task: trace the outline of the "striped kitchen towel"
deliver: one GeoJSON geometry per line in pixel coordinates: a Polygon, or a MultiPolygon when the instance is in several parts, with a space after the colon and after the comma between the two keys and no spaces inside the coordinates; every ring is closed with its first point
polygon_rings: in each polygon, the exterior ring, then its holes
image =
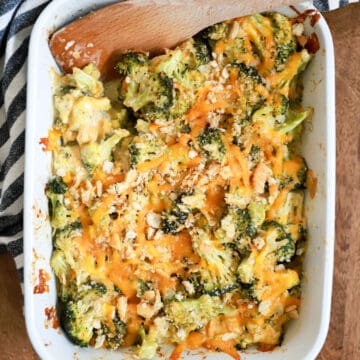
{"type": "MultiPolygon", "coordinates": [[[[0,252],[9,251],[14,257],[20,280],[23,281],[23,237],[22,233],[23,203],[24,159],[26,92],[27,56],[30,34],[34,23],[41,12],[49,2],[44,0],[0,0],[0,252]]],[[[331,10],[359,0],[314,0],[315,6],[322,11],[331,10]]]]}

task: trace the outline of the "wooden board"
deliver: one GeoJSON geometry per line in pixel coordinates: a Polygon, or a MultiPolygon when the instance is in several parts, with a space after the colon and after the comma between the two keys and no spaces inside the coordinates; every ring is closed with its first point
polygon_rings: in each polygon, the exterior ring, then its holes
{"type": "MultiPolygon", "coordinates": [[[[358,281],[360,277],[360,147],[360,24],[360,4],[355,4],[325,15],[328,21],[334,37],[336,58],[337,110],[337,169],[336,244],[334,284],[331,324],[327,340],[318,360],[360,360],[360,287],[358,281]]],[[[0,255],[0,360],[37,359],[26,336],[25,326],[22,314],[22,298],[15,268],[8,256],[0,255]]]]}
{"type": "Polygon", "coordinates": [[[335,40],[337,121],[337,152],[336,233],[335,268],[334,279],[332,313],[329,332],[326,343],[318,360],[356,360],[360,359],[360,287],[358,282],[360,278],[360,109],[360,25],[359,21],[360,13],[360,3],[326,15],[335,40]]]}

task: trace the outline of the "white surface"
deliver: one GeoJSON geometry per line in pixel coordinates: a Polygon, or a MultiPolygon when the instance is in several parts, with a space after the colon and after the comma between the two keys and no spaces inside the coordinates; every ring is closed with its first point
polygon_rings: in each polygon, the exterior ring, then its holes
{"type": "MultiPolygon", "coordinates": [[[[42,359],[129,359],[129,352],[112,352],[101,350],[81,349],[71,344],[62,333],[61,329],[45,328],[45,307],[56,306],[56,295],[55,282],[49,264],[52,248],[50,224],[46,221],[47,207],[47,200],[44,193],[44,187],[50,175],[51,155],[41,150],[39,139],[47,136],[47,132],[53,121],[53,112],[50,67],[57,67],[50,53],[47,40],[49,32],[87,11],[112,1],[68,0],[54,0],[43,12],[37,21],[32,33],[29,52],[27,100],[25,180],[24,209],[24,232],[25,266],[24,272],[26,325],[33,346],[42,359]],[[45,269],[51,276],[49,293],[33,294],[33,288],[36,282],[39,269],[45,269]]],[[[305,78],[304,104],[315,107],[312,129],[305,132],[303,150],[306,159],[318,178],[318,190],[314,200],[307,199],[306,204],[310,238],[305,264],[305,274],[303,282],[303,299],[299,319],[289,324],[282,347],[270,353],[241,354],[242,360],[296,360],[315,359],[321,348],[327,335],[330,313],[333,267],[335,199],[335,107],[334,84],[334,59],[332,39],[325,20],[321,18],[314,28],[307,27],[308,32],[315,31],[319,37],[321,48],[308,68],[305,78]]],[[[216,353],[208,354],[207,360],[229,359],[227,355],[216,353]]],[[[187,355],[186,360],[201,359],[201,356],[187,355]]],[[[303,10],[312,5],[304,4],[298,8],[303,10]]],[[[288,8],[283,13],[294,15],[288,8]]]]}

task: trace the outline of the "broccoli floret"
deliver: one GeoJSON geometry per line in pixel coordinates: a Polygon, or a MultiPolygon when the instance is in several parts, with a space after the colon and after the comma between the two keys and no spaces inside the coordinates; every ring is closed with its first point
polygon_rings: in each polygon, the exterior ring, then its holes
{"type": "Polygon", "coordinates": [[[277,115],[286,115],[289,109],[289,106],[290,102],[288,98],[284,95],[281,94],[281,101],[279,105],[278,103],[277,111],[277,115]]]}
{"type": "Polygon", "coordinates": [[[125,77],[119,90],[119,97],[125,106],[132,108],[136,112],[140,110],[143,117],[147,119],[153,119],[159,117],[167,117],[166,110],[171,106],[173,99],[173,84],[171,79],[162,72],[158,74],[149,70],[149,60],[147,54],[140,52],[128,52],[123,54],[116,65],[116,70],[125,77]]]}
{"type": "Polygon", "coordinates": [[[192,331],[203,328],[210,320],[221,314],[228,313],[229,311],[219,297],[212,297],[208,295],[203,295],[196,299],[189,299],[182,301],[172,301],[165,305],[165,312],[170,322],[175,326],[184,330],[188,334],[192,331]]]}
{"type": "Polygon", "coordinates": [[[191,128],[190,125],[185,123],[185,124],[182,125],[180,129],[181,134],[182,133],[189,134],[191,132],[191,128]]]}
{"type": "Polygon", "coordinates": [[[252,15],[247,18],[250,23],[251,23],[252,27],[248,30],[253,32],[252,28],[255,30],[253,35],[252,38],[252,42],[254,46],[254,49],[261,60],[264,60],[265,56],[265,51],[266,47],[265,40],[267,36],[268,30],[268,28],[266,24],[268,20],[266,17],[260,14],[256,14],[252,15]]]}
{"type": "Polygon", "coordinates": [[[72,342],[82,347],[88,346],[90,341],[93,337],[94,333],[93,331],[96,326],[97,320],[96,311],[94,307],[96,301],[100,297],[96,290],[91,290],[78,294],[78,299],[69,301],[64,304],[64,306],[61,317],[62,325],[67,335],[72,342]]]}
{"type": "Polygon", "coordinates": [[[54,123],[57,127],[61,128],[66,124],[69,122],[70,116],[75,102],[74,97],[73,95],[64,93],[63,91],[60,91],[60,93],[54,96],[55,119],[54,123]]]}
{"type": "Polygon", "coordinates": [[[283,70],[279,71],[276,75],[276,82],[271,85],[281,89],[286,88],[284,87],[289,86],[289,91],[288,95],[290,100],[300,100],[301,86],[299,87],[299,83],[301,85],[301,74],[306,68],[308,64],[312,58],[312,56],[306,49],[302,49],[297,55],[298,55],[294,60],[293,66],[291,68],[287,67],[283,70]]]}
{"type": "Polygon", "coordinates": [[[239,289],[239,293],[241,297],[247,299],[257,302],[259,302],[259,298],[257,294],[257,291],[256,286],[257,282],[255,279],[254,281],[247,283],[242,283],[239,289]]]}
{"type": "Polygon", "coordinates": [[[101,96],[103,93],[103,86],[100,80],[99,82],[100,75],[99,71],[94,64],[90,63],[82,69],[77,68],[73,68],[73,78],[76,84],[76,88],[81,90],[84,95],[97,96],[101,96]]]}
{"type": "Polygon", "coordinates": [[[290,104],[301,104],[303,96],[303,88],[304,90],[303,83],[303,79],[302,74],[299,74],[294,76],[289,85],[288,95],[290,104]]]}
{"type": "MultiPolygon", "coordinates": [[[[198,88],[204,83],[205,77],[203,73],[196,69],[190,70],[192,69],[187,68],[177,79],[178,82],[186,89],[190,90],[191,91],[187,91],[187,96],[190,96],[190,92],[195,92],[197,88],[198,88]]],[[[174,101],[174,103],[177,101],[181,100],[181,97],[177,96],[174,101]]],[[[190,104],[191,106],[191,101],[190,104]]]]}
{"type": "Polygon", "coordinates": [[[54,250],[54,251],[51,257],[50,264],[52,269],[57,277],[58,285],[61,284],[61,286],[57,286],[58,290],[58,296],[63,300],[68,300],[71,296],[73,292],[74,288],[73,283],[71,280],[71,268],[66,259],[66,254],[61,250],[54,250]]]}
{"type": "Polygon", "coordinates": [[[226,67],[230,75],[236,77],[244,95],[240,97],[237,96],[233,98],[230,104],[229,112],[234,115],[235,121],[241,124],[242,123],[251,119],[252,114],[262,106],[264,102],[264,98],[260,94],[257,89],[258,85],[264,86],[265,82],[254,67],[248,67],[243,63],[234,63],[226,67]]]}
{"type": "Polygon", "coordinates": [[[217,52],[217,47],[220,43],[221,48],[221,52],[223,56],[223,60],[224,64],[231,64],[239,62],[246,50],[244,44],[244,39],[240,37],[231,38],[229,37],[230,29],[231,24],[224,23],[220,23],[209,27],[201,32],[198,36],[207,42],[207,47],[213,51],[217,52]]]}
{"type": "Polygon", "coordinates": [[[242,284],[252,284],[255,280],[253,272],[254,271],[255,261],[256,255],[250,251],[250,252],[249,256],[242,260],[237,270],[238,277],[242,284]]]}
{"type": "Polygon", "coordinates": [[[73,259],[73,249],[74,251],[73,242],[73,238],[81,236],[82,232],[82,226],[79,221],[75,221],[65,226],[64,228],[58,229],[54,232],[53,238],[54,248],[61,250],[65,253],[66,260],[72,267],[76,265],[73,259]]]}
{"type": "Polygon", "coordinates": [[[172,118],[179,118],[183,116],[191,106],[192,105],[192,101],[190,101],[188,97],[184,93],[180,93],[177,88],[176,90],[175,88],[174,95],[174,100],[173,104],[169,110],[169,116],[172,118]]]}
{"type": "Polygon", "coordinates": [[[64,198],[64,193],[63,191],[67,189],[66,184],[62,183],[59,179],[60,178],[56,178],[50,182],[46,190],[46,194],[49,200],[49,212],[51,224],[53,229],[58,229],[63,228],[73,222],[72,211],[66,208],[63,202],[64,198]]]}
{"type": "Polygon", "coordinates": [[[173,81],[179,82],[185,90],[189,89],[193,91],[201,85],[204,80],[204,75],[196,69],[205,60],[206,47],[197,42],[193,43],[190,41],[185,43],[188,47],[183,50],[168,51],[165,55],[157,56],[150,61],[144,53],[125,53],[117,66],[117,70],[125,77],[119,90],[119,96],[125,106],[132,108],[135,112],[139,111],[141,116],[145,119],[150,121],[159,118],[177,118],[182,116],[190,107],[194,99],[188,96],[184,92],[173,86],[173,81]]]}
{"type": "Polygon", "coordinates": [[[233,210],[235,217],[234,215],[235,219],[236,229],[240,237],[242,233],[243,234],[247,235],[248,234],[252,234],[253,229],[251,229],[252,225],[251,222],[251,218],[248,210],[244,209],[234,208],[230,210],[230,214],[233,210]]]}
{"type": "MultiPolygon", "coordinates": [[[[243,55],[246,51],[244,43],[244,38],[236,36],[235,37],[229,35],[231,32],[231,26],[235,26],[225,23],[220,23],[209,27],[201,32],[198,36],[207,42],[209,48],[210,48],[217,53],[217,46],[220,45],[224,64],[230,64],[234,63],[239,62],[243,55]]],[[[235,24],[236,20],[232,23],[235,24]]]]}
{"type": "Polygon", "coordinates": [[[111,118],[111,122],[113,129],[127,129],[130,133],[134,135],[135,134],[135,130],[136,118],[133,113],[132,109],[126,107],[119,103],[114,103],[116,104],[112,104],[112,108],[109,110],[109,114],[111,118]]]}
{"type": "Polygon", "coordinates": [[[137,163],[141,162],[141,158],[140,149],[136,146],[137,145],[133,143],[129,145],[128,149],[130,157],[130,163],[133,165],[131,166],[136,166],[137,163]]]}
{"type": "Polygon", "coordinates": [[[91,143],[81,146],[80,150],[81,156],[81,160],[88,171],[92,171],[104,162],[104,161],[109,160],[111,153],[116,144],[123,138],[129,135],[128,130],[120,129],[115,131],[115,133],[107,139],[103,140],[99,143],[91,143]]]}
{"type": "Polygon", "coordinates": [[[51,264],[53,270],[57,277],[59,283],[62,285],[58,287],[58,296],[64,301],[68,301],[76,292],[76,284],[72,276],[72,271],[75,267],[76,261],[75,257],[77,252],[73,240],[76,237],[81,235],[81,223],[76,221],[68,225],[64,228],[56,230],[54,236],[54,247],[55,249],[52,255],[51,264]]]}
{"type": "MultiPolygon", "coordinates": [[[[193,287],[193,291],[190,295],[195,298],[205,294],[212,296],[220,296],[226,293],[232,292],[234,290],[239,288],[239,284],[235,281],[231,284],[224,285],[220,285],[216,278],[214,283],[214,276],[208,271],[206,270],[199,271],[193,271],[186,275],[185,280],[193,287]]],[[[187,289],[184,290],[187,291],[187,289]]]]}
{"type": "Polygon", "coordinates": [[[83,285],[82,290],[76,293],[76,297],[71,300],[64,303],[61,316],[61,323],[69,339],[76,344],[82,347],[86,347],[95,336],[105,335],[105,340],[104,345],[111,348],[115,349],[123,343],[123,338],[126,333],[126,325],[116,317],[110,322],[108,319],[103,322],[104,316],[101,311],[103,303],[107,301],[104,297],[104,286],[94,282],[90,282],[83,285]],[[101,321],[101,327],[98,325],[101,321]]]}
{"type": "Polygon", "coordinates": [[[189,212],[185,211],[181,211],[178,207],[174,207],[172,210],[168,211],[164,211],[162,214],[162,218],[161,229],[164,233],[169,234],[175,235],[182,231],[185,227],[184,225],[189,215],[189,212]]]}
{"type": "Polygon", "coordinates": [[[211,26],[201,31],[200,35],[203,39],[214,40],[218,40],[226,38],[229,32],[229,24],[222,22],[223,23],[218,23],[211,26]]]}
{"type": "Polygon", "coordinates": [[[237,286],[235,275],[236,265],[236,258],[234,252],[229,248],[224,246],[216,239],[211,239],[211,234],[200,228],[195,228],[191,235],[192,235],[192,245],[195,252],[206,262],[206,266],[200,270],[200,275],[203,288],[203,292],[212,295],[217,295],[234,290],[237,286]]]}
{"type": "Polygon", "coordinates": [[[285,122],[286,121],[286,117],[288,113],[290,101],[289,100],[285,95],[279,93],[274,96],[274,104],[273,115],[277,124],[281,124],[285,122]]]}
{"type": "Polygon", "coordinates": [[[191,70],[197,69],[201,66],[206,64],[210,61],[211,57],[211,53],[206,41],[202,38],[200,34],[197,35],[181,44],[179,47],[182,53],[182,61],[186,68],[186,69],[191,70]]]}
{"type": "Polygon", "coordinates": [[[102,324],[101,329],[101,335],[105,335],[104,346],[109,349],[116,350],[123,344],[125,335],[127,334],[127,325],[116,316],[112,319],[112,323],[108,324],[102,324]]]}
{"type": "Polygon", "coordinates": [[[106,294],[107,290],[106,286],[104,284],[93,281],[90,281],[86,283],[85,286],[95,290],[98,294],[106,294]]]}
{"type": "Polygon", "coordinates": [[[210,60],[211,57],[210,52],[208,47],[204,41],[198,37],[196,39],[195,37],[193,44],[194,50],[192,54],[193,57],[192,66],[197,68],[198,67],[207,64],[210,60]]]}
{"type": "Polygon", "coordinates": [[[251,118],[253,122],[261,122],[264,130],[266,129],[273,128],[274,124],[273,111],[273,106],[269,105],[266,105],[261,107],[253,113],[251,118]]]}
{"type": "Polygon", "coordinates": [[[266,221],[262,224],[262,228],[266,233],[266,241],[273,249],[275,247],[274,254],[278,263],[290,262],[292,257],[295,255],[296,248],[295,243],[290,234],[286,233],[285,228],[281,224],[276,221],[266,221]]]}
{"type": "Polygon", "coordinates": [[[272,24],[275,42],[276,46],[275,69],[279,71],[283,68],[284,64],[286,64],[289,58],[296,50],[296,40],[292,33],[292,24],[291,20],[287,17],[279,13],[272,13],[268,15],[272,20],[272,24]]]}
{"type": "Polygon", "coordinates": [[[167,109],[173,104],[173,84],[172,80],[162,73],[160,74],[151,74],[141,79],[139,83],[131,85],[136,85],[136,90],[130,86],[128,87],[127,100],[125,98],[124,104],[130,107],[135,111],[141,109],[141,113],[146,120],[153,120],[159,118],[167,118],[168,114],[167,109]]]}
{"type": "Polygon", "coordinates": [[[243,56],[246,51],[244,44],[244,39],[242,38],[238,38],[238,37],[234,39],[228,39],[223,41],[222,45],[224,49],[223,50],[224,63],[227,64],[233,64],[239,62],[240,60],[243,56]]]}
{"type": "Polygon", "coordinates": [[[139,72],[145,72],[148,70],[149,60],[148,54],[144,52],[138,52],[130,51],[124,53],[120,55],[119,60],[116,64],[115,68],[120,74],[125,75],[135,75],[139,72]]]}
{"type": "Polygon", "coordinates": [[[312,108],[307,108],[306,110],[302,111],[298,111],[293,109],[289,109],[286,115],[286,119],[284,123],[278,128],[281,133],[290,133],[295,131],[297,127],[299,127],[303,122],[305,120],[311,116],[313,112],[312,108]]]}
{"type": "Polygon", "coordinates": [[[156,73],[163,73],[170,78],[176,78],[181,75],[181,73],[185,71],[186,68],[184,63],[182,61],[182,50],[175,50],[173,51],[169,51],[164,55],[158,56],[152,59],[151,65],[156,73]]]}
{"type": "Polygon", "coordinates": [[[295,52],[296,48],[296,43],[292,38],[290,41],[284,44],[277,44],[276,56],[275,63],[275,67],[278,71],[282,70],[283,66],[288,60],[293,53],[295,52]]]}
{"type": "MultiPolygon", "coordinates": [[[[205,292],[200,272],[197,270],[195,271],[190,271],[185,277],[185,281],[187,281],[190,285],[190,295],[194,297],[198,297],[203,294],[205,294],[205,292]]],[[[184,290],[185,292],[189,292],[186,288],[184,290]]]]}
{"type": "Polygon", "coordinates": [[[289,294],[289,296],[300,298],[301,296],[301,284],[297,285],[293,287],[292,288],[287,290],[289,294]]]}
{"type": "Polygon", "coordinates": [[[136,121],[136,118],[132,109],[124,106],[119,99],[119,91],[121,87],[122,79],[115,79],[104,83],[104,93],[105,97],[109,98],[111,102],[111,108],[108,112],[111,118],[111,124],[114,129],[121,128],[129,130],[129,132],[133,134],[136,121]]]}
{"type": "Polygon", "coordinates": [[[81,179],[84,179],[88,174],[81,161],[80,154],[80,147],[77,145],[66,145],[59,147],[59,149],[53,153],[53,173],[57,173],[61,168],[61,171],[65,171],[66,174],[72,174],[77,176],[81,179]]]}
{"type": "Polygon", "coordinates": [[[293,182],[293,178],[292,177],[287,175],[288,174],[286,174],[282,176],[279,181],[279,189],[281,190],[291,183],[293,182]]]}
{"type": "Polygon", "coordinates": [[[283,213],[279,212],[279,221],[286,225],[292,225],[301,223],[303,220],[304,195],[304,190],[294,190],[289,192],[285,204],[283,213]]]}
{"type": "Polygon", "coordinates": [[[73,90],[77,88],[73,85],[67,84],[69,85],[65,85],[61,86],[60,90],[59,91],[59,95],[62,96],[68,94],[73,90]]]}
{"type": "Polygon", "coordinates": [[[56,194],[65,194],[65,193],[67,189],[67,185],[66,185],[61,177],[58,176],[56,177],[48,183],[48,189],[51,193],[56,194]]]}
{"type": "Polygon", "coordinates": [[[58,241],[62,238],[70,238],[74,236],[78,236],[81,233],[82,225],[80,221],[74,221],[63,228],[56,230],[55,234],[54,235],[54,246],[57,247],[59,246],[58,241]]]}
{"type": "Polygon", "coordinates": [[[307,175],[308,171],[308,167],[304,158],[300,157],[296,157],[296,159],[299,163],[298,165],[298,169],[295,174],[293,170],[290,170],[290,173],[287,173],[286,168],[283,173],[279,180],[279,188],[281,189],[290,184],[292,185],[291,191],[292,190],[302,190],[306,189],[307,175]]]}
{"type": "Polygon", "coordinates": [[[301,190],[306,189],[306,183],[307,179],[308,167],[306,163],[305,159],[302,158],[302,165],[297,173],[297,176],[296,181],[294,185],[293,190],[301,190]]]}
{"type": "Polygon", "coordinates": [[[294,241],[289,237],[288,238],[282,241],[282,242],[286,242],[275,251],[275,255],[278,263],[290,262],[292,258],[293,258],[295,254],[296,248],[294,241]]]}
{"type": "Polygon", "coordinates": [[[234,67],[235,65],[238,69],[239,67],[240,72],[239,76],[246,80],[245,77],[252,80],[255,84],[260,84],[264,83],[264,81],[255,68],[250,66],[251,67],[247,67],[244,63],[233,64],[234,67]]]}
{"type": "MultiPolygon", "coordinates": [[[[59,250],[55,250],[52,255],[50,263],[53,270],[55,274],[60,280],[65,279],[66,279],[70,269],[66,261],[63,251],[59,250]]],[[[64,284],[67,281],[63,281],[64,284]]]]}
{"type": "Polygon", "coordinates": [[[251,253],[251,243],[248,238],[240,238],[234,243],[232,243],[228,244],[228,246],[236,251],[239,256],[240,259],[242,260],[248,258],[251,253]]]}
{"type": "Polygon", "coordinates": [[[226,152],[225,146],[221,138],[222,132],[220,129],[214,128],[207,128],[197,137],[197,141],[200,147],[204,152],[207,158],[221,162],[224,160],[226,152]]]}
{"type": "Polygon", "coordinates": [[[270,220],[272,221],[266,221],[262,223],[261,229],[267,232],[270,232],[274,235],[271,236],[276,240],[274,241],[279,241],[284,239],[288,236],[287,235],[283,226],[278,222],[274,220],[270,220]]]}
{"type": "Polygon", "coordinates": [[[171,105],[167,110],[167,117],[176,118],[181,117],[191,106],[194,99],[188,93],[194,93],[197,88],[202,84],[205,79],[204,75],[196,68],[201,64],[197,57],[201,55],[195,47],[195,45],[191,40],[182,45],[182,48],[174,51],[170,51],[164,55],[152,59],[153,67],[155,68],[155,72],[160,74],[163,73],[170,79],[180,84],[183,90],[178,89],[175,85],[173,92],[173,100],[171,105]]]}
{"type": "Polygon", "coordinates": [[[132,167],[136,167],[137,164],[151,160],[158,157],[163,154],[165,150],[165,146],[163,142],[158,138],[153,136],[149,133],[144,133],[134,138],[128,148],[129,153],[130,157],[130,163],[132,167]]]}
{"type": "Polygon", "coordinates": [[[265,215],[267,206],[262,202],[258,201],[260,202],[252,201],[248,206],[248,212],[250,216],[252,224],[256,227],[259,227],[263,223],[265,219],[265,215]]]}
{"type": "Polygon", "coordinates": [[[148,333],[146,333],[144,326],[140,327],[139,334],[141,338],[141,344],[138,350],[137,356],[138,355],[140,359],[153,359],[155,356],[158,345],[156,341],[156,337],[154,336],[154,332],[152,327],[148,333]]]}
{"type": "Polygon", "coordinates": [[[67,283],[66,285],[62,284],[60,286],[59,281],[58,279],[57,282],[57,293],[59,298],[61,302],[67,302],[72,300],[76,296],[78,289],[78,287],[75,279],[70,279],[67,283]]]}
{"type": "Polygon", "coordinates": [[[173,92],[173,99],[172,104],[167,110],[165,117],[177,118],[182,116],[190,107],[192,104],[194,99],[189,96],[189,90],[193,93],[203,82],[205,79],[204,75],[197,68],[201,65],[204,60],[206,48],[197,43],[190,40],[183,44],[181,49],[167,52],[165,55],[159,56],[152,59],[151,66],[157,74],[164,74],[170,79],[179,83],[184,90],[180,91],[177,87],[174,87],[173,92]]]}
{"type": "Polygon", "coordinates": [[[63,311],[61,321],[62,321],[62,325],[68,337],[73,343],[82,347],[87,347],[90,341],[93,336],[94,323],[86,318],[84,314],[80,313],[77,305],[72,301],[67,302],[63,311]]]}
{"type": "Polygon", "coordinates": [[[232,206],[230,206],[227,215],[221,220],[221,226],[225,231],[228,238],[228,242],[233,240],[237,240],[239,242],[243,238],[248,238],[253,239],[256,235],[256,230],[253,223],[248,209],[242,209],[232,206]],[[226,230],[229,226],[234,227],[233,231],[230,232],[226,230]]]}

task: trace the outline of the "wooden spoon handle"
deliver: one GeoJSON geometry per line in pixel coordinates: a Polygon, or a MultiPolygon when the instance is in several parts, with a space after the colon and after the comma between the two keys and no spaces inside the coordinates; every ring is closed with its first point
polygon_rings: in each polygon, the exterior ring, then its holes
{"type": "Polygon", "coordinates": [[[276,7],[286,6],[300,1],[293,0],[273,0],[269,1],[257,0],[222,0],[189,0],[185,1],[173,0],[129,0],[108,6],[87,15],[57,31],[50,39],[50,48],[60,67],[66,72],[70,72],[73,66],[82,67],[91,62],[97,65],[105,78],[111,77],[115,61],[121,51],[128,49],[139,49],[148,51],[152,54],[160,53],[165,48],[172,48],[206,27],[221,21],[261,11],[266,11],[276,7]]]}

